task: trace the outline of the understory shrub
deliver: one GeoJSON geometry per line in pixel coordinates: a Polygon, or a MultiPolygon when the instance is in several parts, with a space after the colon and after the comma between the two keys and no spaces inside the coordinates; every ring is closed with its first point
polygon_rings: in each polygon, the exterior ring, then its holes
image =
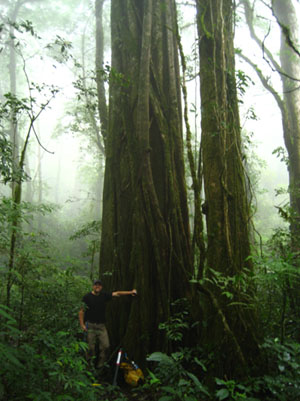
{"type": "Polygon", "coordinates": [[[51,333],[46,330],[42,330],[33,336],[31,343],[24,343],[20,341],[21,333],[15,326],[15,321],[11,316],[8,309],[2,306],[0,312],[1,316],[0,351],[1,364],[0,369],[0,399],[13,401],[24,400],[47,401],[73,400],[80,396],[81,400],[96,400],[96,391],[91,385],[92,377],[87,369],[84,354],[87,344],[76,340],[71,334],[64,332],[51,333]]]}
{"type": "Polygon", "coordinates": [[[262,400],[269,401],[283,401],[300,400],[300,381],[299,377],[300,371],[300,344],[290,340],[281,345],[278,339],[267,339],[263,345],[268,359],[268,373],[261,377],[252,381],[253,388],[263,396],[262,400]]]}
{"type": "Polygon", "coordinates": [[[193,372],[193,370],[200,372],[202,372],[206,370],[204,365],[197,357],[191,349],[185,348],[173,353],[169,356],[163,353],[159,352],[152,353],[147,359],[148,362],[155,363],[153,371],[148,371],[149,375],[148,384],[145,384],[152,388],[157,397],[155,400],[162,401],[172,401],[179,400],[196,401],[208,399],[209,393],[207,389],[193,372]],[[188,371],[185,365],[188,364],[189,369],[188,371]]]}

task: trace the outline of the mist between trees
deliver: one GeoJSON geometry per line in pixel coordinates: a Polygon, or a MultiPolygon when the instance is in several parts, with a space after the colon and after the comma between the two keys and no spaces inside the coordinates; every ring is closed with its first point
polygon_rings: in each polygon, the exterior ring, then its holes
{"type": "Polygon", "coordinates": [[[221,0],[63,0],[0,0],[0,66],[2,79],[0,83],[0,196],[0,357],[0,400],[94,400],[98,399],[123,400],[295,400],[299,399],[299,264],[300,162],[299,89],[300,85],[299,4],[296,0],[241,1],[221,0]],[[137,289],[138,297],[112,301],[106,314],[110,341],[110,354],[101,386],[93,386],[97,377],[88,368],[85,356],[87,348],[77,317],[84,294],[89,291],[93,280],[100,277],[106,291],[137,289]],[[116,352],[121,347],[142,367],[146,378],[144,384],[132,390],[119,378],[118,386],[111,386],[116,352]]]}

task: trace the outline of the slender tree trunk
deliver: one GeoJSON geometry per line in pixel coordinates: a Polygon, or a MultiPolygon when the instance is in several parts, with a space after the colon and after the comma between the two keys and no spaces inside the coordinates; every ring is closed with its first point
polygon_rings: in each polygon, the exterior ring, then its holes
{"type": "Polygon", "coordinates": [[[61,202],[60,190],[61,182],[61,174],[62,156],[60,152],[58,155],[58,162],[56,174],[55,197],[55,203],[58,204],[61,202]]]}
{"type": "Polygon", "coordinates": [[[20,172],[16,180],[13,195],[12,193],[13,209],[13,216],[11,224],[10,251],[9,255],[8,268],[7,280],[6,287],[6,304],[9,308],[10,304],[11,289],[13,284],[14,278],[14,273],[16,253],[16,248],[19,235],[20,225],[20,209],[22,197],[22,177],[24,170],[25,158],[28,144],[33,123],[33,120],[32,120],[25,139],[18,166],[18,171],[20,172]]]}
{"type": "MultiPolygon", "coordinates": [[[[14,96],[16,95],[17,87],[17,75],[16,71],[17,67],[16,55],[15,42],[15,29],[13,25],[16,21],[22,1],[18,1],[15,6],[12,12],[10,17],[11,21],[9,32],[9,75],[10,89],[10,93],[14,96]]],[[[16,114],[14,110],[11,111],[10,126],[10,140],[12,144],[13,173],[13,179],[11,184],[12,190],[13,194],[15,190],[15,181],[16,177],[19,158],[19,138],[17,122],[16,118],[16,114]]]]}
{"type": "Polygon", "coordinates": [[[97,220],[101,220],[102,216],[103,191],[104,173],[104,162],[101,157],[99,164],[99,168],[97,174],[97,176],[95,188],[95,194],[96,204],[94,210],[94,219],[97,220]]]}
{"type": "MultiPolygon", "coordinates": [[[[85,48],[86,36],[85,31],[82,36],[81,46],[82,60],[82,81],[83,91],[85,99],[86,105],[86,111],[88,120],[94,133],[94,139],[95,143],[101,154],[105,155],[105,150],[103,142],[104,140],[104,132],[102,132],[102,128],[99,129],[97,117],[91,105],[94,100],[95,99],[91,99],[88,88],[86,84],[87,77],[85,63],[86,65],[85,58],[85,48]],[[102,138],[100,137],[102,133],[102,138]]],[[[99,109],[99,92],[98,88],[101,83],[99,83],[99,76],[96,80],[97,82],[98,104],[98,111],[99,109]]],[[[103,102],[106,102],[105,97],[103,102]]]]}
{"type": "Polygon", "coordinates": [[[186,144],[188,160],[191,174],[194,200],[194,219],[192,241],[192,246],[193,262],[196,267],[197,265],[197,277],[202,277],[204,269],[206,251],[205,246],[204,234],[203,219],[201,203],[202,201],[201,196],[203,179],[202,172],[202,160],[201,156],[202,152],[200,146],[199,155],[198,169],[197,171],[192,145],[192,134],[189,122],[188,109],[189,111],[188,103],[186,82],[185,78],[186,70],[186,61],[182,46],[180,37],[178,38],[182,71],[182,88],[184,104],[184,118],[186,129],[186,144]],[[196,263],[198,259],[200,263],[196,263]]]}
{"type": "Polygon", "coordinates": [[[150,351],[166,349],[166,342],[158,328],[159,323],[167,320],[170,313],[170,303],[176,299],[189,296],[188,280],[192,273],[190,237],[183,155],[182,124],[176,30],[176,13],[174,0],[112,0],[111,5],[112,49],[112,70],[110,81],[109,133],[106,146],[107,151],[103,205],[103,218],[100,263],[100,273],[108,286],[114,289],[138,288],[138,298],[119,301],[109,323],[113,345],[122,343],[128,352],[138,360],[142,360],[150,351]]]}
{"type": "MultiPolygon", "coordinates": [[[[42,147],[38,146],[38,164],[37,168],[38,178],[38,200],[37,198],[38,205],[41,205],[43,201],[43,185],[42,166],[41,148],[42,147]]],[[[42,229],[42,222],[43,220],[41,215],[39,214],[37,218],[38,219],[37,224],[38,222],[38,230],[41,231],[42,229]]]]}
{"type": "MultiPolygon", "coordinates": [[[[14,109],[11,110],[10,127],[10,140],[12,144],[13,172],[13,176],[11,185],[13,202],[21,196],[17,177],[20,172],[18,171],[19,161],[19,137],[17,124],[16,113],[14,109]]],[[[16,22],[20,7],[22,6],[22,1],[18,0],[11,14],[11,20],[9,46],[9,66],[10,88],[10,92],[14,97],[16,94],[17,83],[16,76],[16,56],[14,34],[14,27],[12,24],[16,22]]],[[[19,212],[16,203],[14,206],[14,218],[12,224],[10,243],[10,249],[8,267],[8,273],[6,287],[6,305],[10,307],[10,294],[13,281],[13,277],[12,273],[14,268],[15,252],[17,237],[17,227],[19,219],[19,212]]]]}
{"type": "Polygon", "coordinates": [[[104,78],[105,74],[103,68],[104,70],[104,41],[103,18],[103,7],[105,0],[95,0],[96,31],[96,81],[97,85],[98,105],[98,109],[101,126],[101,133],[104,141],[107,135],[108,123],[108,117],[106,97],[105,87],[104,82],[104,78]]]}
{"type": "Polygon", "coordinates": [[[258,329],[256,325],[255,314],[251,308],[253,301],[253,289],[247,282],[247,275],[251,271],[249,233],[249,207],[245,179],[245,173],[242,161],[240,127],[235,78],[233,35],[233,2],[229,0],[197,0],[200,62],[203,164],[208,244],[207,249],[207,270],[204,276],[207,280],[202,290],[205,295],[203,299],[204,326],[203,331],[203,342],[209,351],[214,351],[215,359],[212,370],[218,375],[234,376],[247,374],[249,368],[254,368],[259,355],[258,344],[258,329]],[[243,280],[246,287],[243,289],[239,280],[243,280]]]}

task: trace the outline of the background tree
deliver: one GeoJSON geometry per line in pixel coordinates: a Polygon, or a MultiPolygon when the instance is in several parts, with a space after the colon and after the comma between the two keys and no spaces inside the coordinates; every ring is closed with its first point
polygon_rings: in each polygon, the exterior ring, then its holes
{"type": "MultiPolygon", "coordinates": [[[[299,233],[300,199],[299,189],[300,173],[300,147],[299,142],[300,124],[298,111],[300,102],[299,80],[300,81],[299,53],[297,49],[299,37],[299,25],[295,9],[292,0],[288,0],[284,3],[276,0],[265,4],[269,9],[279,24],[281,31],[281,43],[279,51],[279,60],[274,56],[274,52],[269,48],[266,42],[266,36],[261,38],[255,23],[257,19],[255,5],[248,0],[243,0],[242,2],[249,31],[252,38],[261,49],[263,57],[271,68],[273,72],[277,72],[282,84],[282,91],[276,89],[276,84],[262,69],[243,52],[239,55],[253,67],[265,89],[273,96],[281,113],[284,140],[288,155],[289,191],[291,212],[289,213],[289,218],[291,225],[291,232],[293,239],[295,251],[297,250],[299,241],[298,237],[299,233]]],[[[270,29],[270,27],[265,27],[265,29],[270,29]]]]}
{"type": "Polygon", "coordinates": [[[170,314],[170,306],[173,300],[188,296],[189,290],[188,280],[192,274],[189,225],[183,155],[182,124],[176,30],[176,8],[173,0],[113,0],[111,4],[112,59],[110,83],[109,128],[106,146],[106,164],[103,206],[103,217],[100,262],[100,273],[109,288],[139,288],[138,299],[116,306],[109,320],[113,345],[122,343],[130,354],[141,360],[149,351],[166,348],[165,340],[157,331],[159,323],[167,320],[170,314]]]}
{"type": "Polygon", "coordinates": [[[250,258],[249,225],[250,221],[249,202],[241,145],[240,126],[235,74],[233,19],[233,2],[229,0],[223,1],[197,0],[197,18],[199,38],[201,94],[201,114],[204,186],[205,190],[207,233],[207,268],[202,274],[204,285],[202,289],[205,293],[202,306],[204,323],[202,340],[206,348],[214,352],[213,370],[222,375],[245,374],[249,368],[254,368],[258,354],[259,332],[253,308],[253,289],[246,278],[252,269],[250,258]]]}
{"type": "MultiPolygon", "coordinates": [[[[300,145],[299,141],[300,133],[299,107],[300,103],[300,65],[299,60],[300,54],[298,49],[299,43],[299,24],[295,8],[292,0],[288,0],[284,3],[276,0],[264,4],[270,13],[270,18],[274,18],[279,26],[281,39],[278,59],[266,42],[266,36],[262,40],[262,35],[257,26],[257,17],[255,5],[248,0],[242,0],[246,20],[251,37],[262,51],[263,57],[273,72],[280,77],[281,89],[277,89],[275,80],[268,77],[266,72],[249,57],[244,51],[239,54],[255,71],[265,89],[273,96],[280,111],[284,141],[287,152],[287,158],[282,147],[273,151],[280,155],[287,165],[289,177],[289,208],[278,208],[281,215],[290,225],[290,233],[291,237],[290,250],[293,254],[294,263],[297,265],[299,246],[300,192],[300,145]]],[[[297,275],[291,271],[291,276],[286,278],[284,295],[288,300],[292,314],[290,315],[294,322],[297,322],[299,313],[300,303],[298,292],[298,280],[297,275]]],[[[284,246],[279,248],[284,252],[282,256],[289,260],[290,254],[286,248],[287,244],[284,239],[284,246]]],[[[263,30],[270,30],[270,26],[263,24],[263,30]]],[[[278,243],[279,234],[277,231],[274,240],[278,243]]]]}
{"type": "Polygon", "coordinates": [[[108,121],[108,115],[106,98],[106,94],[104,80],[105,76],[104,65],[104,40],[103,17],[103,7],[105,0],[95,0],[95,6],[96,28],[96,52],[95,56],[96,60],[96,80],[97,86],[98,104],[98,108],[99,116],[101,123],[101,132],[104,139],[107,135],[108,121]]]}

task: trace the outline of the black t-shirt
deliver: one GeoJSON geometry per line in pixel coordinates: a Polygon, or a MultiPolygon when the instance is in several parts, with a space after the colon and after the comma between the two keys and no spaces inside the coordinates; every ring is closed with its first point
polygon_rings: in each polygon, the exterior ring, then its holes
{"type": "Polygon", "coordinates": [[[91,292],[85,295],[82,300],[85,305],[85,310],[84,321],[92,323],[105,323],[105,314],[106,306],[107,302],[112,299],[112,293],[105,292],[101,291],[99,295],[95,295],[91,292]]]}

